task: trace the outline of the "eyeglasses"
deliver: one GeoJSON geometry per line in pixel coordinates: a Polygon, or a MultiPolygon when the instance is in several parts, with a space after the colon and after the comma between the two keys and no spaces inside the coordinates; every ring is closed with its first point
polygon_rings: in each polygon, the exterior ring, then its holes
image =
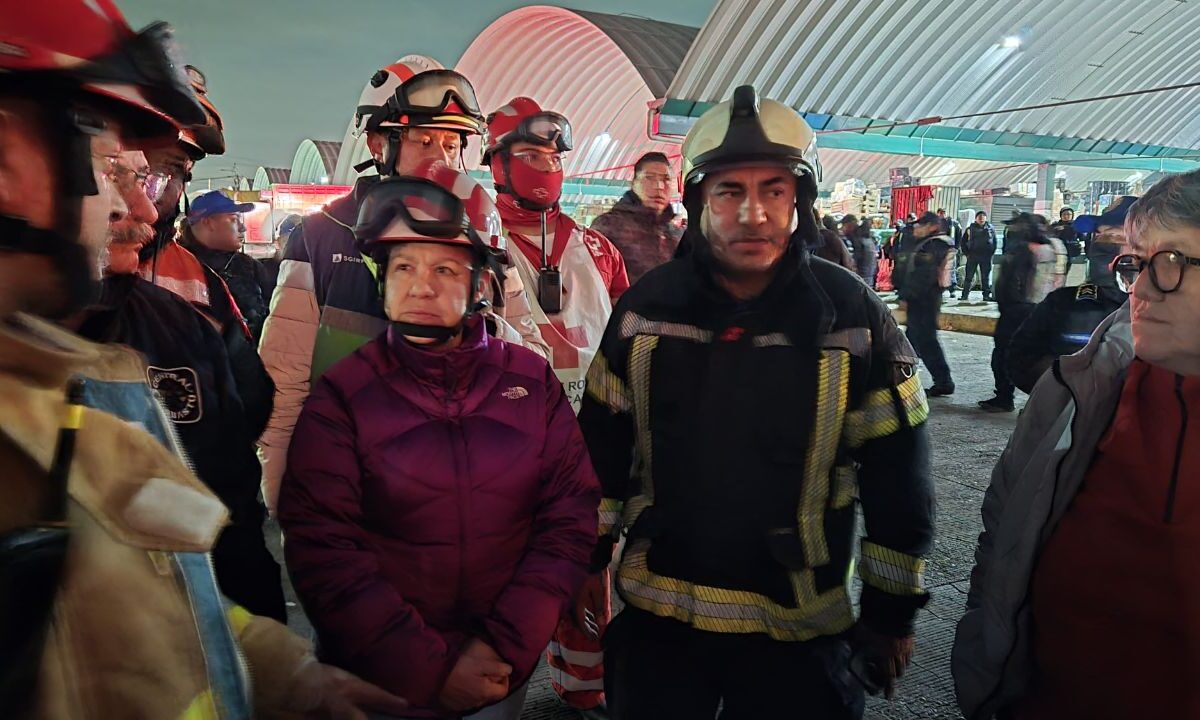
{"type": "Polygon", "coordinates": [[[653,186],[657,185],[662,186],[670,186],[672,180],[671,176],[662,174],[644,174],[639,177],[646,184],[653,186]]]}
{"type": "Polygon", "coordinates": [[[520,152],[513,153],[512,157],[521,161],[535,169],[546,172],[556,172],[562,169],[562,153],[547,153],[534,150],[528,150],[520,152]]]}
{"type": "Polygon", "coordinates": [[[1184,268],[1189,265],[1200,266],[1200,258],[1194,258],[1172,250],[1165,250],[1156,253],[1147,260],[1133,254],[1123,254],[1114,259],[1112,266],[1119,288],[1126,293],[1132,293],[1134,284],[1144,270],[1148,268],[1151,282],[1160,293],[1167,294],[1177,291],[1181,287],[1184,268]]]}
{"type": "Polygon", "coordinates": [[[157,202],[163,195],[172,177],[170,173],[146,170],[142,171],[135,171],[127,166],[117,163],[114,167],[112,175],[118,183],[135,183],[151,202],[157,202]]]}

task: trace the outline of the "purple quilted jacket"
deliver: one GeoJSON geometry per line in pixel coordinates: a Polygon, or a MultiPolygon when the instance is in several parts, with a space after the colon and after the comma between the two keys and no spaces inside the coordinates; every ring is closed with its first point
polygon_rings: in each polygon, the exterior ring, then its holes
{"type": "Polygon", "coordinates": [[[467,640],[479,636],[514,667],[513,690],[529,677],[563,610],[582,584],[595,542],[600,491],[576,419],[559,383],[546,361],[526,349],[489,338],[478,320],[468,327],[462,346],[444,355],[422,351],[387,332],[332,367],[315,385],[297,423],[279,499],[287,565],[297,592],[316,630],[323,658],[410,700],[416,715],[436,716],[436,697],[467,640]]]}

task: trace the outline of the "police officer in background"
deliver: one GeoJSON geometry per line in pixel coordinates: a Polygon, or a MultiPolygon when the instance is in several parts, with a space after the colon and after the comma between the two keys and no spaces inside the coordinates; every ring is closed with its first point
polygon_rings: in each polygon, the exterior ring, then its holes
{"type": "Polygon", "coordinates": [[[615,582],[626,605],[604,635],[606,695],[615,720],[715,717],[732,719],[798,717],[850,720],[863,716],[863,687],[890,695],[911,658],[915,615],[928,597],[922,581],[925,554],[931,549],[934,506],[926,425],[928,410],[911,349],[883,302],[850,271],[812,256],[805,248],[817,238],[814,133],[795,110],[743,86],[698,119],[682,146],[688,226],[678,258],[649,272],[618,301],[589,375],[579,422],[604,491],[594,571],[604,569],[623,527],[628,539],[615,582]],[[855,502],[861,502],[866,526],[858,567],[863,583],[860,618],[853,616],[849,575],[855,548],[855,502]]]}
{"type": "Polygon", "coordinates": [[[1060,211],[1060,217],[1058,221],[1050,225],[1049,232],[1064,243],[1069,257],[1079,256],[1082,252],[1080,238],[1082,233],[1077,228],[1074,221],[1075,217],[1074,210],[1069,207],[1063,207],[1060,211]]]}
{"type": "Polygon", "coordinates": [[[1126,302],[1128,295],[1119,289],[1110,266],[1114,258],[1122,252],[1125,244],[1124,225],[1126,214],[1136,198],[1127,196],[1120,198],[1101,215],[1083,215],[1074,221],[1072,230],[1080,235],[1096,233],[1088,247],[1089,274],[1087,282],[1082,285],[1058,289],[1048,295],[1022,324],[1013,339],[1008,351],[1007,366],[1011,381],[1024,392],[1030,393],[1039,379],[1058,357],[1073,354],[1085,346],[1097,326],[1126,302]]]}

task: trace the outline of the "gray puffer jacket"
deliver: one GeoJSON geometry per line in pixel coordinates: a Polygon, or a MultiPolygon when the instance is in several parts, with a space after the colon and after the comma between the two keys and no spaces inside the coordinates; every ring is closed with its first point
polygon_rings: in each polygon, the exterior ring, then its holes
{"type": "Polygon", "coordinates": [[[1024,697],[1030,687],[1034,666],[1030,590],[1033,571],[1041,552],[1081,486],[1097,446],[1116,412],[1126,372],[1134,357],[1128,303],[1098,326],[1088,345],[1077,354],[1060,358],[1036,385],[1014,433],[994,471],[982,508],[984,530],[979,539],[965,614],[958,624],[952,656],[952,669],[959,706],[968,720],[989,720],[1024,697]]]}

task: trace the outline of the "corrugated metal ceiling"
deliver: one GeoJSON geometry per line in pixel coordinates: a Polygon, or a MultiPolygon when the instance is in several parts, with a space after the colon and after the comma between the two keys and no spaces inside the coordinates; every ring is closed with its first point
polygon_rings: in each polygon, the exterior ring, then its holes
{"type": "MultiPolygon", "coordinates": [[[[991,2],[971,0],[719,0],[667,92],[669,97],[703,101],[725,100],[737,84],[754,83],[762,95],[782,100],[803,111],[897,120],[962,113],[1102,95],[1195,81],[1200,47],[1200,4],[1174,0],[1014,0],[991,2]],[[1020,47],[1005,47],[1005,38],[1021,38],[1020,47]]],[[[1188,147],[1200,145],[1200,90],[1189,90],[955,122],[955,126],[1188,147]]]]}
{"type": "MultiPolygon", "coordinates": [[[[925,184],[952,186],[982,190],[1009,186],[1018,183],[1032,183],[1036,181],[1037,166],[1029,164],[1019,165],[987,161],[897,155],[826,149],[818,152],[823,171],[822,190],[833,190],[836,183],[855,178],[869,184],[888,184],[890,168],[907,167],[911,175],[925,184]]],[[[1068,190],[1081,191],[1093,180],[1128,181],[1144,180],[1147,176],[1147,171],[1080,166],[1058,165],[1057,170],[1058,177],[1064,179],[1068,190]]]]}

